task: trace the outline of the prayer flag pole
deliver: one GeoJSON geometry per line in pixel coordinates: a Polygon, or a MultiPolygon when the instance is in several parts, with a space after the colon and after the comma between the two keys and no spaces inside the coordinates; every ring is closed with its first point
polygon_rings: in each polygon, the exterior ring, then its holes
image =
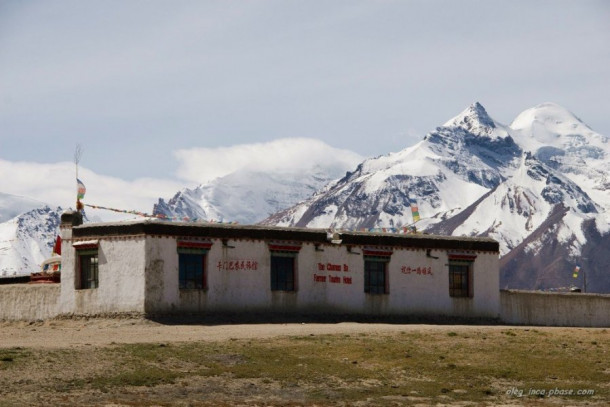
{"type": "Polygon", "coordinates": [[[74,159],[76,174],[76,184],[77,194],[76,209],[80,212],[84,210],[84,206],[80,201],[80,199],[84,198],[85,188],[83,183],[79,181],[78,174],[78,165],[82,156],[82,148],[80,144],[76,144],[74,155],[74,159]]]}

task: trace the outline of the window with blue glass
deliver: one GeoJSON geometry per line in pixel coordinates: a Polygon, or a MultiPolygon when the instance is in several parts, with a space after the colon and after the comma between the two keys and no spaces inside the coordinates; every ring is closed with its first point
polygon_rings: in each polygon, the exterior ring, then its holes
{"type": "Polygon", "coordinates": [[[206,288],[205,263],[205,254],[195,254],[179,253],[179,289],[202,289],[206,288]]]}
{"type": "Polygon", "coordinates": [[[364,292],[368,294],[389,294],[389,288],[388,265],[391,259],[392,251],[389,249],[383,248],[370,247],[366,248],[363,248],[364,260],[364,292]]]}
{"type": "Polygon", "coordinates": [[[365,285],[364,289],[365,293],[374,294],[384,294],[388,293],[387,264],[387,260],[383,259],[365,259],[365,285]]]}
{"type": "Polygon", "coordinates": [[[295,291],[295,256],[277,253],[272,253],[271,260],[271,291],[295,291]]]}
{"type": "Polygon", "coordinates": [[[212,244],[208,242],[186,241],[178,241],[179,285],[179,289],[207,289],[206,257],[208,250],[212,244]]]}
{"type": "Polygon", "coordinates": [[[270,287],[272,291],[283,291],[292,292],[297,291],[297,264],[298,254],[301,248],[300,243],[288,242],[269,242],[270,258],[270,287]]]}

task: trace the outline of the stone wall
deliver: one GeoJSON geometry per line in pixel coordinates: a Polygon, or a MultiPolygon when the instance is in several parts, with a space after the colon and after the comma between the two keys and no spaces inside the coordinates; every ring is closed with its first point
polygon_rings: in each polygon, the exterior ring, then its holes
{"type": "Polygon", "coordinates": [[[31,321],[48,319],[57,316],[59,308],[58,307],[60,295],[60,284],[11,284],[11,285],[0,285],[0,320],[20,320],[31,321]]]}
{"type": "Polygon", "coordinates": [[[501,321],[508,324],[527,325],[565,326],[590,327],[610,327],[610,294],[566,293],[508,290],[501,290],[500,294],[501,308],[501,321]]]}

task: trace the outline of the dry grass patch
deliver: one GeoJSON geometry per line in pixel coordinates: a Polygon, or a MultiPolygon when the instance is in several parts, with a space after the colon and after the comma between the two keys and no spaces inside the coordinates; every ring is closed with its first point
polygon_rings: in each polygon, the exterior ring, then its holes
{"type": "Polygon", "coordinates": [[[391,334],[315,335],[249,340],[243,339],[218,342],[200,342],[115,345],[99,348],[86,347],[56,350],[16,349],[0,350],[0,407],[35,403],[42,399],[56,405],[102,404],[137,405],[406,405],[412,404],[489,405],[526,402],[539,405],[586,404],[603,406],[610,396],[609,354],[610,340],[607,330],[591,329],[540,329],[483,327],[451,328],[440,330],[391,334]],[[577,390],[589,390],[588,394],[576,395],[577,390]],[[35,369],[39,372],[33,379],[30,372],[35,369]],[[575,394],[558,394],[570,390],[575,394]]]}

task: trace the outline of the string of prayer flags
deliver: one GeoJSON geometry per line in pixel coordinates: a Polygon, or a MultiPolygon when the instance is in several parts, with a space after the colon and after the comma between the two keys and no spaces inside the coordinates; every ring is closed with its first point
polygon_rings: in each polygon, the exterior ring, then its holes
{"type": "Polygon", "coordinates": [[[363,232],[378,233],[389,233],[404,234],[408,234],[417,233],[415,227],[411,226],[410,227],[404,226],[406,227],[398,227],[400,228],[392,227],[388,227],[366,228],[362,228],[357,231],[363,232]]]}
{"type": "Polygon", "coordinates": [[[221,221],[212,220],[208,220],[196,218],[183,217],[179,216],[168,216],[164,214],[150,214],[134,210],[125,210],[107,207],[96,205],[89,204],[85,204],[85,206],[95,209],[107,210],[119,213],[131,214],[139,216],[153,218],[157,218],[163,220],[171,221],[194,222],[218,223],[233,224],[237,224],[237,222],[219,220],[221,221]]]}

